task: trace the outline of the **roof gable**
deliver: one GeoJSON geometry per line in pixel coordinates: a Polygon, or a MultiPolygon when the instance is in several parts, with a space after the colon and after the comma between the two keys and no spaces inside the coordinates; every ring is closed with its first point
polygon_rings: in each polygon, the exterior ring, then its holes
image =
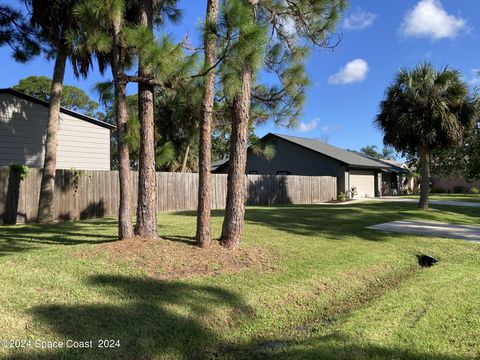
{"type": "MultiPolygon", "coordinates": [[[[117,128],[113,125],[105,122],[77,112],[61,107],[59,112],[72,116],[81,120],[86,121],[95,125],[106,128],[111,130],[117,128]]],[[[0,89],[0,94],[7,94],[18,97],[25,100],[42,106],[49,107],[49,102],[45,101],[23,93],[18,91],[11,88],[0,89]]]]}

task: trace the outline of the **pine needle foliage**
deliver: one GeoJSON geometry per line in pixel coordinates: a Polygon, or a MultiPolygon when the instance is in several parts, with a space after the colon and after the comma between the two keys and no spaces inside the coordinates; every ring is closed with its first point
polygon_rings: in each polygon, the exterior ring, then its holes
{"type": "Polygon", "coordinates": [[[299,1],[271,0],[250,1],[246,0],[234,0],[223,3],[217,26],[213,29],[220,39],[218,56],[224,59],[221,66],[221,97],[229,104],[241,89],[240,72],[246,66],[252,70],[255,78],[252,95],[251,118],[254,123],[261,123],[272,119],[277,125],[294,126],[302,116],[302,109],[306,99],[305,90],[309,85],[308,76],[305,70],[305,62],[310,52],[310,47],[334,48],[340,40],[340,36],[333,32],[341,16],[347,8],[348,2],[344,0],[303,0],[299,1]]]}
{"type": "Polygon", "coordinates": [[[41,53],[42,49],[41,43],[38,39],[39,35],[31,26],[26,16],[20,11],[9,6],[1,6],[0,7],[0,46],[8,45],[11,49],[12,56],[17,62],[24,63],[41,53]]]}

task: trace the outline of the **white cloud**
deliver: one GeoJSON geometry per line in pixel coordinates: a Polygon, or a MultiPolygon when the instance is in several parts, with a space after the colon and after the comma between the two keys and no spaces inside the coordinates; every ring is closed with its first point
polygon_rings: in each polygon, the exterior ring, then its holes
{"type": "Polygon", "coordinates": [[[370,13],[358,7],[354,12],[349,15],[343,22],[343,27],[348,30],[361,30],[372,26],[377,16],[376,14],[370,13]]]}
{"type": "Polygon", "coordinates": [[[347,63],[344,67],[340,68],[338,72],[328,77],[328,84],[346,84],[363,81],[366,77],[369,70],[369,66],[365,60],[359,58],[351,61],[347,63]]]}
{"type": "Polygon", "coordinates": [[[468,83],[472,85],[476,85],[480,84],[480,69],[472,69],[471,72],[471,76],[472,76],[468,82],[468,83]]]}
{"type": "Polygon", "coordinates": [[[296,131],[301,132],[308,132],[313,130],[318,127],[318,123],[320,120],[319,118],[315,118],[308,122],[300,122],[296,128],[296,131]]]}
{"type": "Polygon", "coordinates": [[[436,40],[446,38],[454,38],[463,30],[467,30],[466,21],[460,17],[456,17],[447,13],[443,7],[439,0],[421,0],[414,8],[406,13],[401,28],[401,33],[406,36],[424,38],[429,38],[436,40]]]}

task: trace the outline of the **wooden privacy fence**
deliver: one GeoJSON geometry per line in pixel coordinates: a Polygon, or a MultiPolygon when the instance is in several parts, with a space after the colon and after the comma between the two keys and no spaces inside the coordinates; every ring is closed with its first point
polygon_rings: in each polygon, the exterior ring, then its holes
{"type": "MultiPolygon", "coordinates": [[[[111,217],[118,215],[119,189],[118,171],[89,171],[57,170],[55,193],[55,217],[60,220],[83,219],[97,217],[111,217]]],[[[246,204],[251,205],[310,204],[335,200],[337,196],[336,177],[293,176],[275,175],[247,175],[247,189],[246,204]]],[[[18,174],[3,166],[0,170],[0,223],[21,223],[34,221],[36,216],[41,178],[41,169],[30,169],[25,179],[20,181],[18,174]]],[[[197,210],[198,173],[157,173],[157,206],[159,212],[189,210],[197,210]]],[[[225,207],[227,182],[227,174],[212,174],[212,208],[221,209],[225,207]]],[[[132,171],[133,198],[131,203],[136,205],[138,174],[132,171]]]]}

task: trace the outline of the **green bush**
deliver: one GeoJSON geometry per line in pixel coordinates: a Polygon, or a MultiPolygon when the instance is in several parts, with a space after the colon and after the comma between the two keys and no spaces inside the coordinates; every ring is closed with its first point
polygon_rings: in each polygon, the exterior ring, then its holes
{"type": "Polygon", "coordinates": [[[345,202],[346,200],[346,195],[342,192],[340,192],[338,196],[338,200],[341,202],[345,202]]]}
{"type": "Polygon", "coordinates": [[[462,186],[456,186],[453,189],[455,194],[456,193],[463,193],[465,192],[465,188],[462,186]]]}
{"type": "Polygon", "coordinates": [[[471,186],[470,193],[475,194],[479,194],[480,192],[480,190],[476,187],[473,186],[472,188],[471,186]]]}
{"type": "Polygon", "coordinates": [[[27,176],[29,171],[29,167],[25,165],[12,164],[9,168],[12,173],[16,173],[21,181],[25,180],[26,176],[27,176]]]}

